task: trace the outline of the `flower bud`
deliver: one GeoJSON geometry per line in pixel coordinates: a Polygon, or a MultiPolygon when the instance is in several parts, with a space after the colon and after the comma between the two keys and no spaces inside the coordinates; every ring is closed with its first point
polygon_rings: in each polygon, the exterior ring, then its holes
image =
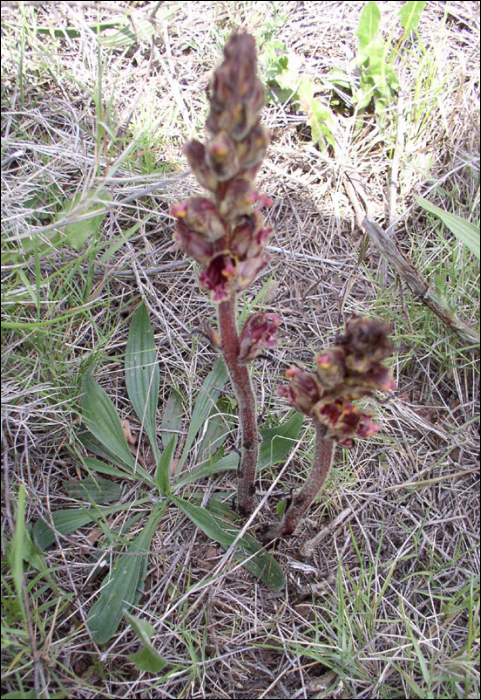
{"type": "Polygon", "coordinates": [[[240,218],[239,222],[232,232],[231,239],[231,250],[238,259],[244,259],[260,255],[265,249],[273,232],[272,228],[263,226],[264,220],[261,214],[254,210],[250,215],[247,215],[240,218]]]}
{"type": "Polygon", "coordinates": [[[278,342],[276,335],[277,327],[281,320],[280,316],[276,314],[259,312],[252,314],[247,318],[239,337],[239,362],[244,363],[253,360],[264,352],[264,350],[274,347],[278,342]]]}
{"type": "Polygon", "coordinates": [[[258,123],[251,130],[243,140],[237,142],[237,156],[240,166],[244,169],[255,168],[261,163],[265,155],[270,139],[268,130],[258,123]]]}
{"type": "Polygon", "coordinates": [[[373,423],[370,415],[362,411],[344,398],[340,397],[330,401],[326,399],[318,402],[313,408],[313,412],[318,421],[327,428],[326,437],[336,441],[342,445],[348,447],[352,447],[354,437],[367,437],[372,435],[379,430],[379,426],[373,423]]]}

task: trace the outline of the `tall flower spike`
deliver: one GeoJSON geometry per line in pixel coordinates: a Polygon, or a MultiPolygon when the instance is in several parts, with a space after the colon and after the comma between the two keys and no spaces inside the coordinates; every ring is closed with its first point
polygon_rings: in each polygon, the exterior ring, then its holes
{"type": "Polygon", "coordinates": [[[213,74],[208,91],[210,108],[206,123],[209,138],[206,145],[194,139],[184,146],[184,153],[199,184],[209,191],[211,198],[195,197],[174,205],[170,212],[177,220],[174,238],[178,246],[200,265],[199,284],[217,304],[220,344],[239,406],[242,451],[239,469],[238,505],[241,512],[248,513],[252,510],[255,475],[259,448],[259,438],[256,421],[256,403],[246,362],[251,361],[276,344],[275,334],[280,318],[275,314],[255,314],[248,319],[239,338],[236,322],[237,294],[249,286],[269,261],[266,249],[273,231],[265,222],[258,209],[270,205],[270,199],[256,190],[253,180],[265,154],[269,141],[269,132],[260,123],[260,113],[264,103],[264,89],[257,75],[257,58],[254,38],[245,33],[232,35],[225,47],[223,61],[213,74]]]}

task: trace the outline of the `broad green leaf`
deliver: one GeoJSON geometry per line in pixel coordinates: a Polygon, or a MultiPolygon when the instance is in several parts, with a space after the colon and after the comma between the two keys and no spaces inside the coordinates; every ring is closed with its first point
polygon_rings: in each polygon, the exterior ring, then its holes
{"type": "Polygon", "coordinates": [[[89,372],[83,377],[83,392],[81,404],[83,417],[85,424],[89,430],[99,442],[131,469],[133,474],[141,476],[146,483],[155,484],[155,481],[150,474],[137,463],[129,448],[122,426],[121,422],[115,407],[105,391],[96,383],[89,372]]]}
{"type": "Polygon", "coordinates": [[[198,450],[199,460],[205,460],[218,451],[218,450],[224,443],[233,426],[233,417],[229,412],[231,408],[231,401],[225,397],[218,400],[216,407],[212,409],[208,419],[205,432],[198,450]]]}
{"type": "MultiPolygon", "coordinates": [[[[272,556],[266,552],[262,546],[253,538],[245,534],[237,543],[237,548],[235,554],[236,559],[243,562],[245,567],[255,576],[261,580],[273,590],[281,590],[286,583],[282,569],[272,556]]],[[[215,517],[206,509],[188,502],[181,498],[172,495],[172,500],[185,515],[209,537],[220,544],[224,549],[228,549],[239,533],[239,529],[230,523],[226,523],[215,517]]]]}
{"type": "Polygon", "coordinates": [[[195,482],[203,478],[208,478],[216,474],[236,470],[240,458],[237,452],[232,452],[216,461],[212,459],[198,466],[186,473],[183,473],[179,478],[175,480],[175,492],[179,491],[188,484],[195,482]]]}
{"type": "Polygon", "coordinates": [[[167,665],[167,661],[162,658],[152,645],[147,645],[140,651],[127,655],[127,658],[134,663],[136,669],[140,671],[144,671],[152,673],[158,673],[167,665]]]}
{"type": "Polygon", "coordinates": [[[132,615],[124,609],[124,616],[140,639],[144,648],[140,651],[127,656],[135,665],[137,670],[146,671],[153,673],[159,673],[167,663],[158,653],[153,646],[150,641],[155,632],[154,628],[151,624],[132,615]]]}
{"type": "Polygon", "coordinates": [[[114,568],[107,577],[107,582],[103,584],[99,598],[90,610],[87,619],[87,626],[96,644],[103,644],[109,641],[119,626],[124,610],[129,611],[131,607],[137,603],[141,595],[138,589],[142,588],[147,570],[147,561],[153,535],[166,507],[166,501],[155,507],[141,533],[130,546],[125,554],[119,554],[114,568]]]}
{"type": "Polygon", "coordinates": [[[379,30],[381,14],[376,2],[368,1],[362,11],[359,22],[358,27],[355,33],[359,40],[359,45],[358,56],[356,59],[362,63],[366,58],[366,56],[362,57],[364,54],[364,50],[372,40],[379,30]]]}
{"type": "Polygon", "coordinates": [[[133,407],[148,437],[153,450],[156,463],[160,456],[157,440],[157,425],[156,416],[159,394],[160,376],[154,336],[148,313],[144,303],[141,303],[133,315],[130,326],[126,350],[125,365],[125,373],[127,392],[133,407]]]}
{"type": "Polygon", "coordinates": [[[89,430],[81,429],[77,434],[78,439],[88,452],[90,452],[116,465],[121,469],[125,471],[127,468],[124,462],[110,451],[98,440],[93,436],[89,430]]]}
{"type": "Polygon", "coordinates": [[[275,428],[261,429],[260,432],[262,438],[257,469],[258,471],[283,461],[295,445],[301,429],[304,417],[302,413],[294,412],[290,419],[275,428]]]}
{"type": "MultiPolygon", "coordinates": [[[[88,509],[84,508],[76,509],[59,510],[50,514],[54,529],[61,535],[67,535],[91,522],[97,521],[99,517],[105,516],[125,511],[126,505],[124,504],[102,508],[96,508],[88,509]]],[[[33,529],[33,534],[35,543],[42,551],[55,542],[55,534],[49,524],[43,520],[37,520],[33,529]]],[[[139,499],[130,505],[131,507],[135,505],[138,506],[147,502],[151,499],[147,497],[139,499]]]]}
{"type": "Polygon", "coordinates": [[[90,476],[80,481],[70,481],[66,482],[66,489],[70,497],[92,503],[102,504],[111,502],[119,499],[121,495],[121,486],[117,483],[110,480],[99,477],[94,478],[90,476]]]}
{"type": "Polygon", "coordinates": [[[416,200],[425,210],[439,218],[444,224],[460,241],[464,243],[479,260],[480,258],[480,227],[475,225],[456,215],[446,211],[429,202],[429,201],[415,195],[416,200]]]}
{"type": "Polygon", "coordinates": [[[134,470],[136,466],[135,460],[128,446],[119,416],[111,400],[107,394],[95,381],[90,373],[85,374],[82,385],[83,391],[81,404],[84,422],[89,430],[104,446],[124,463],[134,470]]]}
{"type": "Polygon", "coordinates": [[[178,391],[173,389],[165,406],[160,429],[161,440],[165,447],[168,443],[173,435],[175,438],[174,453],[178,440],[178,433],[182,427],[183,413],[182,398],[178,391]]]}
{"type": "Polygon", "coordinates": [[[426,1],[418,0],[410,0],[403,5],[401,7],[398,14],[406,36],[413,30],[417,28],[419,24],[421,14],[426,4],[426,1]]]}
{"type": "Polygon", "coordinates": [[[82,457],[82,462],[86,469],[99,473],[108,475],[122,479],[126,479],[145,482],[144,477],[138,474],[133,474],[126,466],[115,467],[100,461],[94,458],[82,457]]]}
{"type": "Polygon", "coordinates": [[[174,452],[175,442],[175,437],[172,437],[159,458],[157,468],[156,480],[160,493],[166,495],[170,493],[170,474],[171,464],[174,452]]]}
{"type": "Polygon", "coordinates": [[[185,463],[198,432],[208,418],[213,406],[215,406],[219,398],[220,391],[226,383],[228,376],[227,370],[223,359],[219,358],[216,362],[213,369],[206,378],[194,405],[188,432],[178,467],[179,472],[185,463]]]}

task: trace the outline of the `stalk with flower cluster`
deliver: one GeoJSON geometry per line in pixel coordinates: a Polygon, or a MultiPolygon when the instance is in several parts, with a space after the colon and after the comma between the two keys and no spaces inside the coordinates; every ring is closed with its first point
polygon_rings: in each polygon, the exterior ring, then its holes
{"type": "Polygon", "coordinates": [[[218,332],[207,325],[204,329],[212,344],[222,351],[238,403],[241,434],[241,456],[238,474],[238,506],[240,513],[249,514],[253,508],[254,483],[259,449],[255,398],[247,364],[277,343],[275,335],[280,318],[277,314],[255,313],[248,317],[239,335],[237,327],[237,295],[250,285],[270,259],[265,251],[272,234],[272,227],[266,226],[259,209],[270,204],[269,198],[256,190],[253,181],[263,159],[269,142],[269,132],[260,124],[260,113],[264,103],[263,85],[257,76],[257,60],[254,38],[245,33],[232,35],[224,49],[224,60],[214,73],[209,89],[210,110],[206,122],[209,138],[205,144],[194,139],[185,145],[184,152],[197,181],[209,191],[210,197],[194,197],[174,205],[170,212],[177,220],[175,236],[176,244],[200,265],[199,282],[201,287],[209,292],[212,300],[218,304],[218,332]]]}
{"type": "Polygon", "coordinates": [[[270,527],[266,534],[266,540],[292,534],[323,485],[328,475],[336,443],[346,447],[353,447],[355,437],[367,437],[379,431],[379,426],[372,422],[372,416],[352,404],[354,400],[373,395],[377,391],[393,391],[395,384],[390,370],[381,362],[392,354],[392,344],[388,336],[389,328],[376,320],[357,318],[347,324],[344,334],[339,336],[335,345],[322,350],[315,356],[316,372],[306,372],[293,365],[285,373],[291,384],[278,388],[278,395],[284,397],[297,410],[313,418],[316,436],[314,455],[311,471],[303,487],[291,500],[286,508],[282,521],[270,527]]]}

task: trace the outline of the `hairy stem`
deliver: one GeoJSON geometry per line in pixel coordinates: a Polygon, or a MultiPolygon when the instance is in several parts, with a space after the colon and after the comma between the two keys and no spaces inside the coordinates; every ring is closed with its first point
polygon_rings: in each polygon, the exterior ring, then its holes
{"type": "Polygon", "coordinates": [[[295,530],[304,515],[320,491],[328,475],[332,462],[334,450],[334,442],[323,437],[325,433],[325,427],[315,420],[314,422],[316,433],[315,449],[313,461],[310,473],[304,485],[300,491],[294,495],[284,514],[283,520],[280,523],[278,536],[282,536],[291,535],[295,530]]]}
{"type": "Polygon", "coordinates": [[[241,513],[247,515],[253,511],[253,496],[255,492],[255,479],[259,448],[259,436],[257,428],[256,403],[249,372],[246,366],[238,363],[239,343],[236,322],[236,296],[232,295],[229,299],[218,304],[218,320],[224,358],[231,380],[236,398],[238,402],[241,433],[241,458],[238,473],[238,508],[241,513]]]}

